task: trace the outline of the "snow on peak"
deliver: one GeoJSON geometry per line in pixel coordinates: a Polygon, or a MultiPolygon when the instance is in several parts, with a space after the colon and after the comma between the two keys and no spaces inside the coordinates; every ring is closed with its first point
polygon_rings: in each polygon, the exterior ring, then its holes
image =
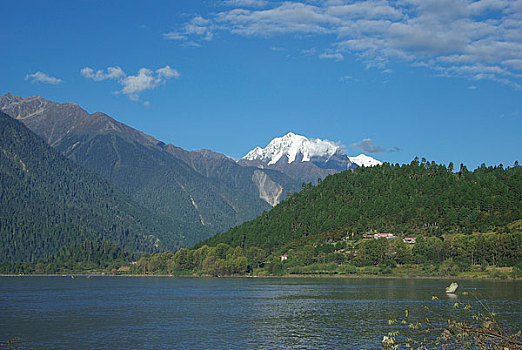
{"type": "Polygon", "coordinates": [[[350,161],[358,165],[359,166],[370,167],[383,164],[382,163],[382,162],[364,154],[361,154],[355,157],[347,157],[351,160],[350,161]]]}
{"type": "Polygon", "coordinates": [[[289,163],[295,162],[299,154],[303,155],[301,161],[305,162],[309,161],[313,157],[321,157],[330,158],[341,148],[332,141],[317,139],[310,139],[306,137],[290,132],[282,137],[275,138],[270,142],[266,148],[257,147],[249,152],[243,159],[250,160],[260,160],[266,162],[270,165],[277,163],[283,156],[287,157],[289,163]]]}

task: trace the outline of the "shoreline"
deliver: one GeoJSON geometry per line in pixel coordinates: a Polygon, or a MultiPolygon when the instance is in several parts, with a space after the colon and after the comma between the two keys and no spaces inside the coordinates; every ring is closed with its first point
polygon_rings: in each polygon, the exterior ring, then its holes
{"type": "Polygon", "coordinates": [[[410,280],[414,279],[425,280],[433,279],[450,280],[473,280],[490,281],[513,282],[522,281],[522,278],[503,278],[485,277],[479,276],[475,277],[469,276],[404,276],[382,275],[349,275],[305,274],[299,274],[275,276],[265,275],[237,275],[221,276],[187,275],[164,275],[142,274],[108,274],[96,273],[92,274],[78,273],[69,273],[65,274],[0,274],[0,277],[60,277],[73,279],[77,277],[91,278],[98,277],[134,277],[189,278],[213,278],[217,279],[228,278],[232,278],[236,279],[243,278],[280,278],[289,279],[296,278],[304,279],[332,278],[339,279],[343,278],[348,279],[397,279],[410,280]]]}

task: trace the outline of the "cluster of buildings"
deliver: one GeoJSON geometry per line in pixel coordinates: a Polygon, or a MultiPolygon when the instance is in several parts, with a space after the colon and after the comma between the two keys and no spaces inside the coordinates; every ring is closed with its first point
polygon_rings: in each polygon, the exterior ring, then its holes
{"type": "MultiPolygon", "coordinates": [[[[391,233],[375,233],[373,234],[363,234],[363,238],[366,239],[376,239],[383,238],[390,239],[394,239],[398,238],[395,234],[391,233]]],[[[404,243],[413,244],[417,243],[416,242],[416,237],[404,237],[403,240],[404,243]]]]}

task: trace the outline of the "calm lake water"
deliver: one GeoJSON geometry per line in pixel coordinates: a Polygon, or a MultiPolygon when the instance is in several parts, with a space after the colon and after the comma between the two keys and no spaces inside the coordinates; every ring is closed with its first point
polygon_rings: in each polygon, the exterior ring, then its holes
{"type": "MultiPolygon", "coordinates": [[[[70,278],[62,277],[0,277],[0,343],[17,336],[32,343],[19,347],[34,349],[171,349],[176,348],[199,349],[262,349],[285,348],[318,349],[365,349],[380,348],[381,337],[392,329],[387,323],[388,319],[403,316],[406,308],[412,316],[423,315],[424,305],[443,318],[465,310],[453,310],[454,300],[445,296],[444,289],[452,280],[429,280],[313,278],[304,279],[284,278],[221,278],[117,277],[70,278]],[[430,299],[435,294],[441,299],[435,302],[430,299]]],[[[459,292],[469,291],[469,296],[458,295],[458,302],[469,302],[480,308],[472,294],[500,314],[500,320],[513,329],[522,328],[522,283],[509,281],[467,281],[459,281],[459,292]]]]}

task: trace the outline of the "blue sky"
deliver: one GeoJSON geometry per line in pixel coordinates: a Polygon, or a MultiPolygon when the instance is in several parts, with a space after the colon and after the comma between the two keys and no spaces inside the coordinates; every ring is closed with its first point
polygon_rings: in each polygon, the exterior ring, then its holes
{"type": "Polygon", "coordinates": [[[256,146],[265,146],[273,138],[291,131],[310,137],[316,137],[341,143],[350,156],[363,152],[383,161],[404,163],[417,156],[445,163],[465,164],[472,168],[482,163],[512,165],[515,160],[522,160],[522,1],[496,0],[469,1],[465,0],[335,1],[304,0],[291,2],[255,0],[205,1],[188,0],[143,2],[133,1],[32,1],[0,2],[4,26],[0,34],[0,95],[9,92],[22,96],[39,95],[58,102],[75,102],[91,113],[101,111],[160,140],[191,150],[207,148],[239,158],[256,146]]]}

